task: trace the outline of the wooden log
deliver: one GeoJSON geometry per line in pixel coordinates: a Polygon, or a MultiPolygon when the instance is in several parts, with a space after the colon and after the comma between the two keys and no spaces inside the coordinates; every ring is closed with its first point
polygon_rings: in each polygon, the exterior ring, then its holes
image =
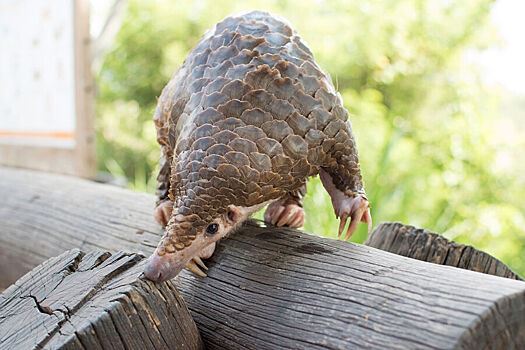
{"type": "Polygon", "coordinates": [[[196,326],[182,298],[171,282],[157,285],[139,278],[142,273],[143,257],[136,254],[119,253],[113,254],[97,251],[85,254],[76,249],[65,252],[57,257],[49,259],[24,276],[0,295],[0,349],[7,349],[202,349],[202,341],[196,326]]]}
{"type": "Polygon", "coordinates": [[[41,172],[17,169],[0,166],[0,235],[0,286],[5,288],[16,281],[19,277],[47,259],[58,255],[69,249],[77,248],[83,251],[99,250],[115,252],[120,250],[139,253],[146,256],[153,252],[162,234],[162,229],[154,222],[152,214],[155,201],[152,195],[130,192],[117,187],[82,180],[72,177],[41,172]]]}
{"type": "Polygon", "coordinates": [[[424,229],[420,229],[412,226],[404,225],[400,223],[381,223],[369,237],[365,244],[369,246],[411,258],[438,264],[452,266],[479,272],[518,280],[523,279],[515,273],[503,263],[497,259],[486,253],[478,250],[470,246],[456,243],[449,240],[442,236],[424,229]]]}
{"type": "MultiPolygon", "coordinates": [[[[200,279],[184,271],[176,280],[201,334],[205,347],[212,349],[269,349],[282,348],[305,349],[383,348],[406,349],[434,349],[524,348],[525,344],[525,282],[518,281],[420,261],[389,253],[370,247],[316,237],[294,230],[246,226],[230,238],[222,242],[208,264],[210,270],[207,278],[200,279]]],[[[20,271],[61,250],[77,246],[87,249],[97,247],[112,250],[122,249],[147,253],[153,250],[161,231],[152,220],[154,197],[72,178],[4,168],[1,175],[0,192],[6,200],[0,211],[0,261],[8,261],[10,265],[0,265],[1,273],[8,269],[20,271]]]]}

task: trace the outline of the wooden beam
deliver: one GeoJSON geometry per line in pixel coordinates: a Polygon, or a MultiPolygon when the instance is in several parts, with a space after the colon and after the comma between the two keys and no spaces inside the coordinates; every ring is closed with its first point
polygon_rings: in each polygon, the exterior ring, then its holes
{"type": "Polygon", "coordinates": [[[150,195],[134,193],[115,187],[82,180],[72,177],[41,172],[4,167],[0,167],[0,197],[2,201],[0,208],[0,286],[7,287],[21,276],[50,257],[56,256],[69,249],[76,248],[86,251],[94,250],[115,251],[123,250],[140,253],[147,256],[153,252],[163,231],[154,221],[152,214],[155,199],[150,195]]]}
{"type": "MultiPolygon", "coordinates": [[[[294,230],[247,226],[220,244],[215,254],[208,262],[208,278],[201,279],[183,271],[176,281],[198,327],[206,347],[213,349],[255,348],[259,349],[296,348],[311,349],[382,348],[525,348],[525,283],[447,266],[433,264],[396,255],[370,247],[316,237],[294,230]]],[[[0,193],[4,199],[0,212],[0,273],[19,273],[69,248],[140,251],[148,255],[154,248],[162,231],[152,220],[154,197],[69,177],[0,167],[0,193]]]]}
{"type": "Polygon", "coordinates": [[[92,73],[92,58],[90,30],[89,0],[74,0],[74,52],[75,80],[75,147],[74,151],[75,157],[75,175],[87,178],[94,178],[96,172],[95,145],[95,129],[94,96],[95,92],[94,79],[92,73]]]}
{"type": "Polygon", "coordinates": [[[121,253],[113,254],[97,251],[85,254],[75,249],[48,260],[27,274],[0,295],[0,348],[7,349],[203,349],[203,344],[196,326],[182,298],[171,282],[157,285],[139,278],[142,272],[143,258],[137,254],[121,253]]]}
{"type": "Polygon", "coordinates": [[[368,238],[366,245],[400,255],[437,264],[446,265],[512,279],[522,280],[522,278],[515,273],[502,262],[486,253],[478,250],[470,246],[456,243],[449,240],[442,236],[424,229],[417,228],[399,223],[381,223],[368,238]]]}

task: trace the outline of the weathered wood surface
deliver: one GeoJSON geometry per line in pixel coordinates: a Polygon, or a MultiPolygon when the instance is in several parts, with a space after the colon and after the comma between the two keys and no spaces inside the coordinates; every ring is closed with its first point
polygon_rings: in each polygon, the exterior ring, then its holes
{"type": "Polygon", "coordinates": [[[69,249],[77,248],[83,251],[100,250],[137,252],[147,256],[153,252],[163,230],[154,222],[152,214],[155,200],[152,195],[134,193],[115,187],[81,180],[77,178],[34,171],[0,167],[0,273],[0,286],[5,288],[31,269],[47,259],[58,255],[69,249]]]}
{"type": "Polygon", "coordinates": [[[217,348],[234,348],[239,341],[256,349],[262,340],[270,348],[285,344],[292,348],[314,349],[323,347],[341,349],[350,347],[361,348],[460,348],[477,349],[485,347],[506,348],[525,346],[525,283],[443,266],[424,263],[394,255],[371,248],[315,237],[293,230],[275,230],[259,227],[251,227],[230,239],[210,261],[208,278],[201,280],[181,278],[180,288],[191,310],[203,336],[217,348]],[[216,328],[227,327],[227,331],[217,335],[216,328]],[[224,315],[224,305],[228,305],[228,313],[224,315]]]}
{"type": "Polygon", "coordinates": [[[479,272],[513,279],[522,280],[522,278],[515,273],[502,262],[486,253],[478,250],[470,246],[456,243],[449,240],[442,236],[424,229],[417,228],[399,223],[381,223],[369,237],[365,244],[369,246],[411,258],[438,264],[452,266],[479,272]]]}
{"type": "MultiPolygon", "coordinates": [[[[177,282],[207,347],[213,349],[264,349],[287,348],[299,349],[388,348],[437,348],[441,349],[518,348],[525,347],[525,283],[447,266],[432,264],[396,255],[369,247],[311,236],[295,230],[255,227],[245,227],[237,234],[220,244],[216,254],[207,262],[210,268],[207,279],[199,279],[183,271],[177,282]]],[[[0,192],[5,203],[0,209],[0,274],[10,269],[21,272],[49,257],[69,248],[141,251],[147,254],[153,250],[161,230],[152,220],[153,197],[67,177],[0,168],[0,192]]]]}
{"type": "Polygon", "coordinates": [[[146,349],[203,349],[203,344],[196,326],[182,298],[171,282],[157,285],[139,278],[142,273],[143,258],[137,254],[119,253],[113,254],[97,251],[85,254],[76,249],[65,252],[57,257],[49,259],[24,276],[0,295],[0,349],[146,349]]]}

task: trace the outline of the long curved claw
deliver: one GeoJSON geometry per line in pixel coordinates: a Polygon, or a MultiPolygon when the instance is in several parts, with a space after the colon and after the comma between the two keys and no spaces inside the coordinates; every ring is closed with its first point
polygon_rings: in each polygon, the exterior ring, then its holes
{"type": "Polygon", "coordinates": [[[360,220],[365,210],[361,208],[359,208],[351,214],[351,221],[346,233],[344,240],[348,240],[355,231],[360,220]]]}
{"type": "Polygon", "coordinates": [[[363,222],[367,223],[368,234],[370,234],[372,229],[373,224],[372,221],[372,217],[370,212],[370,208],[367,208],[367,209],[364,215],[361,220],[363,222]]]}
{"type": "Polygon", "coordinates": [[[293,211],[293,207],[290,205],[289,205],[285,207],[284,211],[280,214],[279,219],[276,224],[277,228],[278,227],[284,226],[284,225],[289,223],[290,220],[294,213],[293,211]]]}
{"type": "Polygon", "coordinates": [[[344,213],[343,212],[340,216],[340,223],[338,233],[338,238],[340,238],[343,232],[347,222],[348,218],[348,214],[344,213]]]}
{"type": "Polygon", "coordinates": [[[275,205],[275,202],[272,202],[267,208],[264,214],[264,221],[269,224],[275,225],[275,224],[278,220],[280,216],[280,215],[285,208],[284,207],[279,205],[275,205]]]}
{"type": "Polygon", "coordinates": [[[288,225],[291,227],[296,228],[302,227],[304,224],[304,211],[300,210],[301,211],[296,211],[295,216],[289,223],[288,225]]]}
{"type": "Polygon", "coordinates": [[[199,256],[197,256],[193,258],[193,259],[199,267],[206,271],[209,269],[207,267],[199,256]]]}
{"type": "MultiPolygon", "coordinates": [[[[207,276],[197,265],[194,258],[187,263],[185,267],[190,271],[196,275],[200,277],[205,277],[207,276]]],[[[202,264],[202,261],[201,262],[202,264]]]]}
{"type": "Polygon", "coordinates": [[[264,218],[265,222],[273,225],[278,227],[287,226],[293,228],[298,228],[304,225],[304,209],[300,206],[294,203],[284,204],[282,200],[271,203],[265,213],[264,218]]]}
{"type": "Polygon", "coordinates": [[[336,216],[340,216],[340,222],[338,234],[338,238],[341,238],[342,234],[345,230],[346,225],[349,219],[350,221],[345,233],[344,240],[348,240],[357,228],[359,222],[367,223],[368,229],[369,234],[372,227],[372,221],[368,201],[364,198],[360,197],[356,197],[344,202],[344,204],[347,206],[343,208],[338,212],[336,210],[336,216]]]}

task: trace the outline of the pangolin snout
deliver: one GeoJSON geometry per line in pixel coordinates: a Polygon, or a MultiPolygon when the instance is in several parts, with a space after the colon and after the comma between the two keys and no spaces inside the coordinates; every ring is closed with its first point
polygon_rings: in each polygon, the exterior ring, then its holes
{"type": "Polygon", "coordinates": [[[146,278],[154,282],[158,283],[163,282],[170,279],[174,277],[182,270],[183,266],[179,266],[173,263],[166,255],[160,256],[155,253],[149,257],[146,263],[144,270],[144,274],[146,278]]]}

